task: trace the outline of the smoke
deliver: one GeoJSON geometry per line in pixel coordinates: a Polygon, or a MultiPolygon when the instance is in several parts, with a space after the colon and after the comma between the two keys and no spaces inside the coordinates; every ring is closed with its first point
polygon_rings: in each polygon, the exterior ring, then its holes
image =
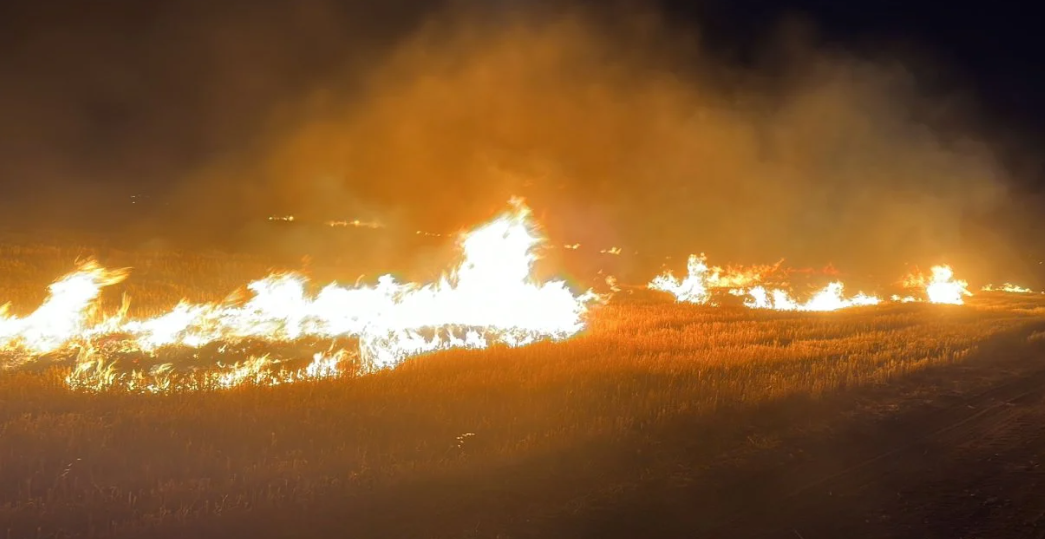
{"type": "MultiPolygon", "coordinates": [[[[860,54],[822,46],[806,25],[783,24],[747,65],[739,65],[701,44],[699,31],[670,22],[656,10],[627,7],[599,12],[579,4],[569,8],[501,2],[434,7],[434,3],[387,2],[379,13],[356,2],[349,8],[312,0],[290,10],[232,10],[197,24],[190,8],[178,23],[163,23],[170,38],[191,44],[142,56],[138,78],[118,82],[124,94],[98,91],[111,101],[130,100],[150,120],[125,127],[142,136],[101,166],[63,158],[48,175],[107,174],[126,166],[130,176],[161,176],[162,206],[149,213],[152,234],[175,234],[191,241],[257,245],[276,241],[258,224],[271,214],[292,214],[306,220],[375,218],[392,231],[453,231],[491,217],[512,194],[527,197],[555,242],[601,247],[620,246],[656,260],[705,250],[714,260],[773,261],[785,256],[796,264],[827,264],[893,275],[902,264],[1010,257],[983,216],[1006,204],[1006,180],[992,148],[974,135],[968,103],[927,77],[929,63],[914,56],[860,54]],[[192,102],[190,118],[166,105],[192,102]],[[146,83],[169,87],[157,93],[141,89],[146,83]]],[[[369,255],[383,257],[410,246],[388,239],[369,255]]],[[[285,241],[300,246],[312,241],[298,234],[285,241]]],[[[92,138],[96,133],[81,124],[77,136],[92,138]]],[[[98,75],[109,85],[117,84],[111,74],[98,75]]],[[[55,123],[72,113],[57,111],[55,123]]]]}

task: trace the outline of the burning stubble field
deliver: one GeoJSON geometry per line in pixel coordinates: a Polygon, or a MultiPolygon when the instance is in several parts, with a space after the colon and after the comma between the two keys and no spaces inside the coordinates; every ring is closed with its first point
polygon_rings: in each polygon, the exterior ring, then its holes
{"type": "MultiPolygon", "coordinates": [[[[523,332],[492,324],[471,337],[460,319],[448,319],[449,333],[390,333],[385,325],[366,355],[367,329],[329,332],[335,318],[321,318],[277,339],[267,334],[287,330],[295,296],[280,296],[281,326],[243,332],[245,308],[184,323],[176,333],[141,331],[128,320],[170,312],[180,300],[208,302],[269,271],[269,263],[251,258],[147,252],[98,252],[68,247],[4,246],[1,283],[12,303],[5,369],[0,375],[0,529],[8,537],[399,537],[872,536],[954,536],[981,525],[1027,534],[1041,526],[1041,505],[1028,506],[1035,490],[998,482],[998,477],[1035,477],[1037,451],[1018,431],[1031,430],[1040,444],[1042,428],[1014,410],[1042,408],[1040,359],[1045,355],[1045,301],[1033,294],[979,293],[961,305],[897,302],[820,312],[676,303],[670,295],[639,290],[586,298],[576,333],[552,311],[519,323],[523,332]],[[134,267],[131,278],[100,289],[99,311],[74,320],[75,339],[33,325],[33,307],[48,304],[46,286],[74,257],[94,254],[105,267],[134,267]],[[1018,467],[992,472],[992,484],[959,473],[982,454],[1018,467]],[[144,344],[162,333],[177,341],[153,347],[144,344]],[[315,353],[337,360],[309,370],[315,353]],[[996,456],[1015,447],[1025,451],[1007,460],[996,456]],[[134,299],[121,313],[123,294],[134,299]],[[389,357],[396,368],[374,362],[389,357]],[[995,440],[1020,440],[999,448],[995,440]]],[[[465,288],[466,269],[437,293],[465,288]]],[[[393,297],[407,303],[412,288],[393,297]]]]}

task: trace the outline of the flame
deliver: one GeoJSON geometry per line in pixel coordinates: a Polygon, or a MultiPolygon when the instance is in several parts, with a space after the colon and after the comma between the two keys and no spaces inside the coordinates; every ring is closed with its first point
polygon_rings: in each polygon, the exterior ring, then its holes
{"type": "Polygon", "coordinates": [[[860,293],[850,298],[844,298],[843,293],[844,286],[842,282],[833,282],[813,295],[808,301],[800,304],[789,296],[786,291],[779,289],[767,290],[761,286],[757,286],[748,291],[747,295],[751,296],[751,299],[745,301],[745,305],[751,308],[755,308],[792,311],[832,311],[850,307],[878,305],[881,301],[877,298],[860,293]]]}
{"type": "Polygon", "coordinates": [[[710,298],[709,287],[709,268],[707,264],[705,254],[698,255],[690,255],[687,264],[687,276],[681,280],[676,278],[670,270],[654,278],[648,285],[648,289],[670,293],[680,302],[703,304],[708,303],[710,298]]]}
{"type": "Polygon", "coordinates": [[[705,254],[690,255],[687,262],[687,276],[680,280],[669,270],[654,278],[648,285],[649,289],[673,294],[681,302],[704,304],[711,300],[711,290],[716,288],[739,289],[756,285],[762,281],[764,277],[778,269],[780,262],[772,266],[758,266],[746,269],[734,266],[725,268],[708,266],[705,254]]]}
{"type": "Polygon", "coordinates": [[[331,353],[315,353],[311,362],[303,368],[291,370],[278,367],[279,362],[266,355],[254,357],[229,365],[220,364],[214,369],[180,376],[171,363],[161,364],[147,371],[135,370],[127,372],[120,371],[114,361],[107,361],[95,348],[84,348],[79,351],[75,365],[65,377],[65,382],[68,387],[79,390],[97,392],[119,389],[124,391],[158,393],[229,389],[244,385],[254,385],[275,386],[307,380],[317,380],[341,376],[341,365],[352,356],[351,352],[342,349],[331,353]]]}
{"type": "Polygon", "coordinates": [[[37,354],[44,354],[58,349],[73,337],[85,331],[93,307],[102,287],[118,283],[127,277],[127,270],[107,270],[91,260],[80,264],[76,271],[65,276],[49,286],[49,296],[33,313],[23,318],[8,316],[6,304],[0,311],[0,349],[19,349],[37,354]]]}
{"type": "MultiPolygon", "coordinates": [[[[91,262],[51,286],[51,298],[27,318],[0,317],[0,349],[38,355],[64,347],[83,350],[67,382],[71,387],[102,388],[118,385],[159,390],[171,387],[155,380],[157,373],[119,374],[95,349],[101,339],[119,340],[119,351],[149,355],[170,346],[197,348],[214,342],[235,342],[250,339],[285,343],[306,337],[358,337],[359,357],[370,368],[392,367],[410,356],[447,348],[484,348],[494,344],[521,346],[543,339],[559,340],[573,336],[584,328],[583,317],[589,303],[601,298],[591,292],[576,297],[563,281],[537,282],[530,276],[537,246],[543,241],[531,222],[530,210],[517,199],[511,211],[461,237],[462,260],[457,268],[432,284],[399,283],[389,274],[378,279],[376,285],[348,287],[330,283],[314,296],[307,294],[307,278],[295,273],[275,274],[247,285],[252,297],[241,303],[192,304],[184,301],[168,312],[149,319],[129,320],[120,314],[91,326],[86,322],[101,288],[125,278],[126,272],[111,272],[91,262]]],[[[199,382],[209,387],[229,387],[243,383],[280,383],[327,374],[340,362],[320,361],[311,374],[276,370],[268,357],[255,357],[241,364],[214,372],[225,373],[199,382]]]]}
{"type": "Polygon", "coordinates": [[[904,281],[904,286],[909,288],[924,287],[929,302],[939,304],[949,304],[960,305],[964,303],[963,297],[972,295],[967,289],[967,282],[962,280],[955,280],[953,271],[949,265],[938,265],[931,268],[931,276],[915,273],[908,276],[904,281]]]}
{"type": "Polygon", "coordinates": [[[842,296],[843,284],[837,281],[829,284],[804,303],[798,303],[783,288],[768,289],[760,283],[767,277],[780,269],[782,260],[773,265],[756,266],[749,268],[730,266],[724,268],[708,266],[705,255],[690,255],[687,265],[688,272],[686,277],[680,280],[675,277],[670,270],[655,278],[648,284],[648,288],[673,294],[678,301],[702,304],[710,303],[713,289],[727,289],[729,294],[736,296],[749,296],[744,303],[747,307],[763,309],[813,311],[830,311],[848,307],[879,304],[877,297],[858,294],[850,299],[842,296]]]}
{"type": "Polygon", "coordinates": [[[1033,293],[1032,289],[1009,283],[1005,283],[999,286],[996,286],[989,284],[980,289],[985,292],[996,292],[1017,293],[1026,294],[1033,293]]]}

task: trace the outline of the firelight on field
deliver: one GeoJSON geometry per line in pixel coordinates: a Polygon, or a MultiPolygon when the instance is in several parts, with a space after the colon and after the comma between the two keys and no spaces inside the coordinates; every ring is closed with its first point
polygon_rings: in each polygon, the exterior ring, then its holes
{"type": "Polygon", "coordinates": [[[1009,283],[1005,283],[997,286],[989,284],[984,286],[981,290],[985,292],[999,292],[1023,294],[1029,294],[1034,292],[1032,289],[1009,283]]]}
{"type": "Polygon", "coordinates": [[[912,274],[904,279],[904,286],[908,288],[924,288],[929,303],[960,305],[964,303],[964,297],[973,295],[967,290],[968,282],[954,278],[954,273],[950,266],[946,265],[932,266],[930,275],[918,274],[912,274]]]}
{"type": "Polygon", "coordinates": [[[875,305],[881,301],[877,298],[860,293],[848,299],[842,295],[844,285],[839,281],[833,282],[814,294],[808,301],[801,303],[793,299],[787,291],[779,288],[767,289],[762,283],[765,277],[777,271],[780,265],[745,268],[727,267],[726,269],[708,266],[705,255],[689,256],[687,267],[688,275],[680,280],[669,271],[653,279],[648,285],[649,289],[670,293],[680,302],[706,304],[712,302],[712,289],[724,289],[731,295],[745,297],[744,305],[750,308],[790,311],[831,311],[849,307],[875,305]]]}
{"type": "MultiPolygon", "coordinates": [[[[375,285],[351,287],[330,283],[313,297],[306,293],[306,277],[294,273],[276,274],[246,285],[253,297],[242,303],[181,303],[167,313],[149,319],[129,320],[122,313],[100,318],[93,311],[102,288],[122,280],[127,272],[107,270],[90,261],[51,286],[49,297],[37,311],[22,319],[0,311],[0,349],[29,362],[41,354],[61,349],[80,350],[78,364],[67,380],[71,386],[99,389],[120,384],[157,391],[172,388],[171,382],[149,378],[141,373],[120,373],[96,351],[98,341],[117,341],[121,352],[150,355],[165,347],[198,348],[211,343],[255,340],[287,343],[305,337],[357,337],[360,359],[371,368],[391,367],[414,355],[450,348],[484,348],[496,343],[517,348],[541,340],[557,340],[572,337],[584,328],[583,316],[588,304],[599,297],[591,292],[576,296],[563,281],[538,282],[530,276],[536,248],[543,240],[532,223],[530,210],[519,200],[513,200],[511,210],[460,238],[461,263],[433,284],[399,283],[390,274],[379,278],[375,285]]],[[[347,353],[317,354],[312,364],[301,372],[275,373],[262,357],[223,370],[217,375],[195,379],[195,384],[179,388],[226,387],[249,381],[273,384],[330,375],[347,353]]],[[[174,367],[165,366],[159,371],[168,375],[174,367]]]]}

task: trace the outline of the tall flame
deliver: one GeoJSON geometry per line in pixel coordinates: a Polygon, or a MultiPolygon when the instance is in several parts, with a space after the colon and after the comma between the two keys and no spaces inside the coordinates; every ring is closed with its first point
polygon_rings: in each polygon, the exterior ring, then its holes
{"type": "MultiPolygon", "coordinates": [[[[0,317],[0,348],[33,355],[71,346],[91,351],[99,338],[120,339],[121,350],[149,354],[168,346],[200,347],[210,343],[241,340],[292,341],[305,337],[357,337],[363,360],[373,368],[389,367],[413,355],[454,347],[483,348],[495,343],[517,347],[543,339],[566,339],[582,330],[587,304],[598,297],[590,292],[576,297],[563,281],[537,282],[530,276],[540,238],[530,220],[530,210],[520,201],[514,201],[512,210],[461,238],[462,260],[458,267],[433,284],[398,283],[390,274],[379,278],[374,286],[343,287],[334,282],[312,297],[306,291],[307,278],[297,274],[275,274],[247,285],[252,295],[245,303],[180,304],[166,314],[142,320],[129,320],[119,315],[88,326],[89,313],[102,288],[124,278],[127,272],[106,270],[91,261],[51,286],[51,297],[35,312],[27,318],[0,317]]],[[[103,359],[94,352],[81,356],[69,383],[82,386],[116,380],[103,359]]],[[[229,372],[271,372],[271,361],[254,358],[229,372]]],[[[251,377],[231,374],[224,378],[210,379],[210,385],[224,386],[251,377]]],[[[294,373],[265,378],[272,382],[300,377],[294,373]]],[[[316,356],[325,373],[332,363],[316,356]]]]}
{"type": "Polygon", "coordinates": [[[32,353],[43,354],[58,349],[71,339],[85,331],[89,316],[102,287],[118,283],[127,277],[126,270],[107,270],[91,260],[80,264],[77,270],[50,285],[48,296],[40,307],[26,317],[16,317],[8,315],[8,305],[0,309],[0,349],[18,348],[32,353]]]}

